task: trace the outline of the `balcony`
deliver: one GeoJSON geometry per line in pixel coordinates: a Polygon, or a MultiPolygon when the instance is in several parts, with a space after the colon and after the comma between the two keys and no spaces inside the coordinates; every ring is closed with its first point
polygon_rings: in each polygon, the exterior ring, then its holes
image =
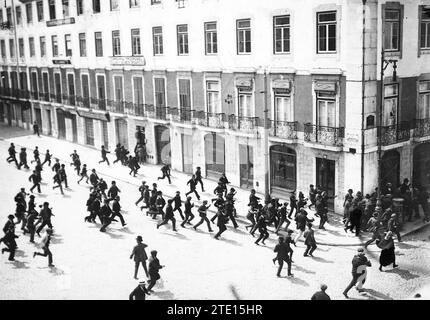
{"type": "Polygon", "coordinates": [[[90,106],[90,98],[88,97],[83,97],[80,96],[76,97],[76,98],[78,106],[84,108],[88,108],[89,110],[90,106]]]}
{"type": "Polygon", "coordinates": [[[188,108],[169,108],[169,113],[171,116],[172,121],[180,123],[191,124],[192,112],[192,110],[188,108]]]}
{"type": "Polygon", "coordinates": [[[204,126],[209,127],[222,129],[226,127],[225,126],[224,123],[226,118],[224,113],[209,113],[202,111],[194,111],[193,118],[193,123],[200,126],[204,126]]]}
{"type": "Polygon", "coordinates": [[[125,113],[133,116],[146,117],[145,106],[144,104],[130,103],[126,102],[125,105],[125,113]]]}
{"type": "Polygon", "coordinates": [[[297,139],[297,130],[298,122],[278,121],[271,120],[270,123],[270,130],[269,132],[270,136],[277,137],[285,139],[297,139]]]}
{"type": "Polygon", "coordinates": [[[146,109],[147,115],[149,118],[161,120],[168,120],[167,116],[168,112],[167,113],[168,108],[164,106],[158,106],[150,105],[146,105],[146,109]]]}
{"type": "Polygon", "coordinates": [[[344,131],[344,127],[334,127],[314,125],[307,122],[304,126],[304,140],[308,142],[316,143],[329,146],[336,146],[338,147],[343,145],[344,131]]]}
{"type": "Polygon", "coordinates": [[[241,131],[250,133],[255,131],[258,127],[258,122],[259,118],[258,117],[254,117],[238,116],[231,114],[233,115],[229,115],[228,120],[229,128],[230,130],[241,131]]]}
{"type": "Polygon", "coordinates": [[[405,121],[399,124],[382,127],[381,128],[381,143],[384,147],[385,146],[408,140],[410,139],[410,123],[405,121]]]}
{"type": "Polygon", "coordinates": [[[107,107],[106,107],[103,109],[103,104],[100,100],[103,100],[104,102],[104,99],[99,99],[99,100],[98,108],[101,110],[107,110],[114,113],[118,113],[123,114],[125,113],[125,109],[124,102],[123,100],[118,101],[110,100],[106,100],[107,107]]]}
{"type": "Polygon", "coordinates": [[[427,119],[415,119],[414,121],[414,125],[413,136],[418,138],[428,136],[430,136],[430,118],[425,118],[427,119]]]}

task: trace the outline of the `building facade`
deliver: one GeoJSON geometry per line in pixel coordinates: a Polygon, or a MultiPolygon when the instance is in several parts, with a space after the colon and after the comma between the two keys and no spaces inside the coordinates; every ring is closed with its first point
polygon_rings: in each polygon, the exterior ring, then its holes
{"type": "Polygon", "coordinates": [[[173,169],[190,173],[199,165],[205,177],[216,178],[225,171],[233,185],[264,192],[267,188],[272,195],[285,198],[294,190],[307,191],[310,184],[321,185],[334,198],[332,207],[341,212],[345,191],[350,188],[370,193],[377,186],[378,158],[377,148],[379,119],[381,113],[382,181],[397,183],[405,177],[430,188],[430,21],[430,0],[407,1],[347,0],[314,0],[305,2],[289,0],[248,1],[208,0],[48,0],[30,1],[6,0],[0,11],[0,70],[1,74],[0,122],[29,128],[37,120],[44,134],[99,148],[103,145],[112,150],[118,142],[134,149],[136,128],[145,128],[149,163],[171,163],[173,169]],[[392,62],[381,63],[382,51],[386,60],[396,60],[396,71],[392,62]],[[382,84],[380,71],[386,65],[382,84]]]}

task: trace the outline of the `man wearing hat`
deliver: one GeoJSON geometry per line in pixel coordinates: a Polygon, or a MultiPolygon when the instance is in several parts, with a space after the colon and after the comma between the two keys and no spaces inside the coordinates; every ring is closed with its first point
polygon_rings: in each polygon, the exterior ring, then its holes
{"type": "Polygon", "coordinates": [[[146,289],[145,285],[145,281],[140,281],[138,286],[131,292],[129,296],[129,300],[144,300],[146,299],[146,295],[150,295],[149,291],[146,289]]]}
{"type": "Polygon", "coordinates": [[[22,166],[24,166],[24,168],[29,169],[29,167],[27,163],[27,157],[26,148],[21,148],[21,152],[19,153],[19,157],[20,161],[18,165],[18,169],[21,169],[22,166]]]}
{"type": "Polygon", "coordinates": [[[372,238],[367,241],[364,246],[364,248],[365,248],[378,239],[382,239],[381,238],[383,234],[383,226],[381,222],[379,221],[378,217],[380,210],[381,209],[377,209],[381,207],[377,207],[374,213],[372,218],[370,218],[368,222],[366,227],[368,232],[372,232],[372,238]]]}
{"type": "Polygon", "coordinates": [[[42,222],[41,224],[36,231],[36,232],[40,238],[40,233],[42,229],[46,226],[48,226],[48,228],[52,230],[53,227],[51,223],[51,217],[53,216],[52,211],[49,207],[49,203],[48,202],[44,202],[42,210],[41,210],[39,215],[41,218],[42,222]]]}
{"type": "Polygon", "coordinates": [[[166,224],[170,221],[172,222],[173,230],[173,231],[177,231],[176,228],[176,220],[174,217],[174,215],[172,205],[173,200],[171,199],[169,199],[167,203],[166,211],[162,222],[158,224],[157,225],[157,229],[161,226],[166,224]]]}
{"type": "Polygon", "coordinates": [[[202,191],[203,192],[205,192],[203,184],[202,179],[201,167],[197,167],[196,169],[195,176],[195,180],[196,184],[199,183],[200,183],[202,191]]]}
{"type": "Polygon", "coordinates": [[[290,221],[287,217],[287,210],[288,202],[284,202],[280,209],[278,209],[278,214],[280,218],[278,225],[276,229],[276,233],[277,235],[282,226],[285,221],[287,223],[286,227],[287,229],[291,222],[290,221]]]}
{"type": "Polygon", "coordinates": [[[397,236],[398,242],[401,242],[401,237],[399,232],[399,228],[397,220],[397,215],[394,213],[393,213],[388,221],[387,227],[388,229],[388,231],[392,231],[397,236]]]}
{"type": "Polygon", "coordinates": [[[309,255],[309,256],[313,257],[312,253],[314,252],[317,247],[316,240],[315,241],[314,231],[312,228],[312,224],[310,223],[307,224],[308,230],[307,229],[304,233],[305,242],[304,240],[304,242],[307,247],[304,253],[304,255],[305,257],[309,255]]]}
{"type": "Polygon", "coordinates": [[[366,269],[365,271],[366,266],[371,266],[371,262],[369,261],[365,255],[364,250],[362,247],[357,250],[357,254],[353,257],[352,262],[352,280],[344,291],[343,294],[346,298],[349,298],[347,294],[350,289],[355,285],[356,285],[360,277],[365,275],[366,269]]]}
{"type": "Polygon", "coordinates": [[[139,198],[135,203],[136,207],[140,201],[141,202],[145,198],[146,182],[144,181],[143,180],[141,186],[139,186],[138,191],[140,192],[140,196],[139,198]]]}
{"type": "Polygon", "coordinates": [[[148,271],[150,279],[148,282],[149,284],[148,291],[152,291],[151,290],[156,283],[156,281],[161,278],[160,277],[159,270],[163,268],[165,266],[160,265],[159,259],[157,257],[157,251],[152,249],[151,253],[151,257],[149,261],[149,271],[148,271]]]}
{"type": "Polygon", "coordinates": [[[5,235],[8,231],[9,231],[11,227],[15,228],[14,217],[15,219],[14,215],[8,215],[8,219],[3,228],[3,231],[5,235]]]}
{"type": "Polygon", "coordinates": [[[194,230],[197,230],[197,227],[201,225],[202,223],[206,221],[208,228],[209,233],[214,231],[211,228],[209,220],[207,217],[207,212],[208,208],[212,205],[206,206],[208,202],[207,200],[204,200],[202,205],[198,208],[199,215],[201,218],[201,219],[197,224],[193,226],[194,230]]]}
{"type": "Polygon", "coordinates": [[[52,254],[49,248],[52,234],[53,232],[51,228],[47,228],[49,229],[46,229],[46,233],[42,240],[40,244],[41,244],[43,252],[44,253],[35,252],[33,253],[33,257],[34,259],[37,255],[46,257],[47,255],[48,257],[48,265],[49,267],[53,267],[54,266],[52,262],[53,262],[52,254]]]}
{"type": "Polygon", "coordinates": [[[277,260],[279,265],[277,273],[277,276],[280,277],[284,262],[284,261],[287,263],[288,267],[288,276],[292,276],[291,269],[291,261],[289,255],[288,247],[285,243],[283,237],[279,237],[278,240],[278,244],[275,246],[274,251],[277,255],[275,259],[276,260],[277,260]]]}
{"type": "Polygon", "coordinates": [[[113,202],[112,203],[112,214],[111,218],[114,219],[117,217],[119,218],[123,227],[126,225],[124,218],[120,211],[121,211],[121,206],[119,202],[120,198],[120,196],[116,196],[113,202]]]}
{"type": "Polygon", "coordinates": [[[326,292],[327,288],[327,285],[323,284],[320,287],[321,290],[314,293],[312,297],[311,296],[311,300],[331,300],[329,296],[328,296],[326,292]]]}
{"type": "Polygon", "coordinates": [[[194,216],[191,210],[194,206],[193,202],[192,204],[191,202],[191,198],[189,195],[186,200],[184,205],[185,207],[184,211],[185,217],[184,221],[181,224],[182,227],[185,227],[185,223],[190,224],[191,224],[190,221],[194,219],[194,216]]]}
{"type": "Polygon", "coordinates": [[[180,195],[180,191],[176,191],[175,197],[172,199],[174,203],[174,205],[173,212],[178,211],[180,215],[182,220],[184,221],[185,219],[181,208],[182,202],[180,195]]]}
{"type": "Polygon", "coordinates": [[[32,174],[29,178],[29,181],[33,183],[33,185],[30,189],[30,192],[34,193],[33,192],[34,189],[37,188],[38,193],[41,193],[40,183],[41,181],[40,177],[35,170],[34,170],[32,174]]]}
{"type": "Polygon", "coordinates": [[[15,149],[14,143],[11,143],[9,149],[8,148],[9,157],[6,159],[8,163],[13,162],[15,162],[16,166],[18,166],[18,163],[16,157],[16,153],[17,153],[15,149]]]}
{"type": "Polygon", "coordinates": [[[137,279],[139,266],[141,263],[143,267],[147,278],[148,276],[148,271],[146,263],[146,261],[148,258],[145,249],[148,246],[142,242],[143,240],[141,236],[140,235],[136,237],[137,245],[134,247],[130,257],[131,260],[134,256],[135,268],[134,278],[137,279]]]}
{"type": "Polygon", "coordinates": [[[306,224],[314,221],[314,219],[309,219],[307,216],[307,212],[303,209],[305,208],[301,208],[299,213],[298,213],[296,217],[296,221],[298,233],[294,240],[295,244],[302,235],[305,232],[306,224]]]}
{"type": "Polygon", "coordinates": [[[188,186],[189,184],[190,189],[191,190],[184,195],[187,196],[192,193],[194,192],[194,193],[199,201],[200,199],[200,197],[196,190],[197,181],[196,180],[196,176],[194,175],[192,175],[192,177],[187,183],[188,186]]]}
{"type": "Polygon", "coordinates": [[[13,215],[9,215],[8,217],[8,221],[3,229],[5,233],[4,237],[0,239],[0,243],[3,242],[8,247],[1,250],[2,254],[5,252],[9,252],[9,256],[8,260],[10,261],[14,261],[15,252],[17,247],[17,245],[15,239],[19,237],[15,235],[15,226],[13,223],[13,215]],[[6,227],[7,225],[7,229],[5,229],[6,227]]]}
{"type": "Polygon", "coordinates": [[[34,210],[29,210],[28,217],[27,215],[26,227],[24,230],[24,234],[28,232],[29,234],[30,232],[30,242],[33,243],[34,243],[34,237],[36,229],[35,222],[36,219],[38,214],[36,210],[32,209],[34,210]]]}

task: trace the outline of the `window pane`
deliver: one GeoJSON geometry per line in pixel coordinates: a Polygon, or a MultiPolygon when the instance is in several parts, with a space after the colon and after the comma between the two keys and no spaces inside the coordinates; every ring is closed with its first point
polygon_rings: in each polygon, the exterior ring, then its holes
{"type": "Polygon", "coordinates": [[[331,12],[329,13],[319,13],[318,16],[318,22],[329,22],[336,21],[336,12],[331,12]]]}

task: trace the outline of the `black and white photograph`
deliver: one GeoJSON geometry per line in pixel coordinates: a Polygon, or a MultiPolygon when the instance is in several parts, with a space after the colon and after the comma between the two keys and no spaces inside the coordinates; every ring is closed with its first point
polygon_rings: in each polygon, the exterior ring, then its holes
{"type": "Polygon", "coordinates": [[[430,300],[430,0],[0,0],[0,296],[0,300],[146,300],[145,307],[163,300],[163,315],[201,317],[205,315],[264,315],[269,310],[264,301],[346,300],[358,303],[377,300],[430,300]],[[199,307],[197,302],[218,301],[209,307],[199,307]]]}

